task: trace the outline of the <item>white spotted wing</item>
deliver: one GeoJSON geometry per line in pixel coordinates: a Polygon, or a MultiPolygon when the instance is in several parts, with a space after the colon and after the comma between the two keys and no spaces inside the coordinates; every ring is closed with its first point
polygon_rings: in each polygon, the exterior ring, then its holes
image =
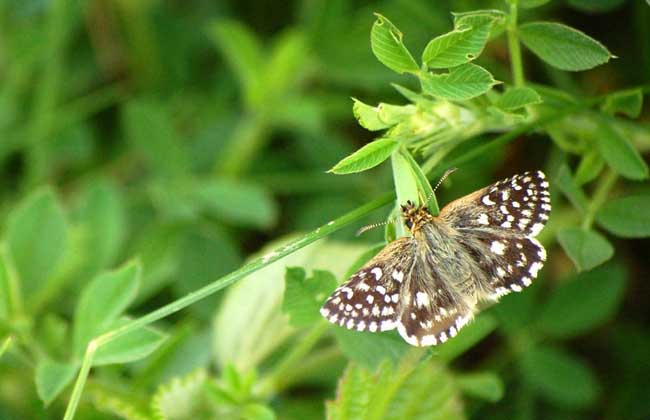
{"type": "Polygon", "coordinates": [[[361,331],[387,331],[395,328],[399,309],[400,296],[404,282],[412,265],[415,244],[412,238],[405,237],[392,242],[360,269],[346,282],[337,288],[327,300],[321,309],[321,314],[332,323],[350,329],[361,331]]]}

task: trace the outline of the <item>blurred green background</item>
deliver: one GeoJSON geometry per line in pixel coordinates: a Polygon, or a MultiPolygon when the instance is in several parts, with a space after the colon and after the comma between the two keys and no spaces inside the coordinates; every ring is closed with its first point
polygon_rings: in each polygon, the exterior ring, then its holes
{"type": "MultiPolygon", "coordinates": [[[[0,338],[12,337],[0,355],[0,419],[61,418],[71,392],[69,385],[45,408],[35,383],[35,370],[41,358],[64,361],[74,358],[72,323],[81,291],[97,274],[138,257],[142,268],[139,287],[129,304],[129,316],[143,315],[236,270],[250,256],[328,222],[394,188],[388,163],[363,173],[343,176],[325,173],[334,164],[377,136],[359,126],[352,113],[352,96],[368,103],[405,103],[390,83],[417,88],[416,80],[387,70],[371,53],[369,35],[376,10],[398,25],[410,50],[420,52],[431,38],[452,28],[451,12],[507,7],[504,1],[461,1],[400,0],[390,1],[315,0],[277,1],[27,0],[0,2],[0,215],[5,259],[9,248],[14,254],[13,267],[5,260],[3,271],[21,274],[20,300],[8,298],[11,275],[5,273],[0,306],[0,338]]],[[[612,238],[616,256],[604,266],[578,274],[550,231],[544,239],[550,258],[537,286],[488,310],[492,334],[449,363],[426,368],[426,375],[448,375],[454,415],[441,413],[435,418],[572,419],[650,419],[650,372],[649,249],[647,240],[612,238]],[[562,329],[563,310],[578,306],[578,323],[562,329]]],[[[352,350],[362,359],[373,352],[357,343],[342,351],[328,332],[306,358],[286,372],[286,383],[269,385],[264,379],[303,337],[303,331],[289,326],[278,309],[282,300],[285,265],[328,270],[340,281],[355,259],[384,236],[381,228],[355,238],[354,231],[365,224],[382,221],[390,210],[385,208],[239,283],[226,300],[220,292],[155,325],[168,339],[145,360],[94,369],[82,398],[77,418],[188,418],[288,418],[322,418],[352,350]],[[208,393],[209,408],[172,409],[196,397],[196,393],[208,393]]],[[[650,6],[641,0],[554,0],[521,2],[542,7],[520,10],[519,20],[555,20],[579,29],[606,45],[618,58],[588,72],[559,72],[526,52],[524,58],[526,79],[583,98],[650,83],[650,6]]],[[[463,165],[438,193],[441,204],[509,175],[529,169],[546,168],[559,149],[542,132],[511,142],[463,165]]],[[[499,80],[511,82],[506,38],[491,41],[479,60],[499,80]]],[[[648,106],[634,123],[635,143],[640,153],[650,149],[648,106]]],[[[648,182],[620,181],[611,195],[650,194],[648,182]]],[[[559,226],[576,216],[559,195],[553,200],[559,226]]]]}

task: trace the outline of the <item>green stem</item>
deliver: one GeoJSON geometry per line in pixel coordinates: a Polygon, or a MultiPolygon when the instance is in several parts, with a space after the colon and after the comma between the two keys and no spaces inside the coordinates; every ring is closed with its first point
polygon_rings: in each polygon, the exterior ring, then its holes
{"type": "Polygon", "coordinates": [[[2,358],[2,357],[5,352],[9,347],[14,338],[12,335],[10,335],[4,339],[0,345],[0,358],[2,358]]]}
{"type": "Polygon", "coordinates": [[[224,150],[220,155],[214,168],[215,174],[222,176],[237,177],[247,170],[258,153],[266,143],[269,137],[269,128],[266,117],[260,114],[244,116],[235,129],[233,134],[224,148],[224,150]]]}
{"type": "Polygon", "coordinates": [[[507,31],[508,45],[510,57],[513,80],[514,85],[518,87],[523,86],[525,82],[523,71],[522,56],[517,31],[517,19],[518,11],[516,2],[511,2],[510,7],[510,12],[507,24],[507,31]]]}
{"type": "Polygon", "coordinates": [[[286,385],[285,379],[292,371],[296,363],[307,355],[313,347],[320,339],[328,329],[328,324],[322,320],[306,334],[276,366],[272,372],[267,376],[260,386],[259,391],[262,396],[267,397],[273,393],[277,392],[280,384],[286,385]]]}
{"type": "Polygon", "coordinates": [[[593,224],[595,217],[595,215],[598,210],[605,202],[610,191],[618,179],[618,173],[608,169],[600,180],[587,209],[582,225],[582,229],[589,229],[593,224]]]}
{"type": "Polygon", "coordinates": [[[387,193],[372,201],[348,213],[334,221],[328,223],[307,234],[295,241],[247,264],[235,271],[211,283],[196,291],[189,294],[142,317],[136,319],[114,330],[108,332],[91,341],[88,347],[67,408],[64,420],[72,420],[91,367],[93,357],[96,350],[103,345],[112,341],[132,331],[150,324],[181,310],[200,300],[205,298],[230,285],[244,277],[267,266],[280,259],[326,236],[361,218],[371,212],[393,201],[395,196],[391,193],[387,193]]]}
{"type": "Polygon", "coordinates": [[[73,419],[85,384],[93,361],[94,355],[102,340],[101,337],[91,341],[88,345],[87,349],[82,362],[81,368],[74,386],[72,394],[64,415],[64,420],[71,420],[73,419]]]}

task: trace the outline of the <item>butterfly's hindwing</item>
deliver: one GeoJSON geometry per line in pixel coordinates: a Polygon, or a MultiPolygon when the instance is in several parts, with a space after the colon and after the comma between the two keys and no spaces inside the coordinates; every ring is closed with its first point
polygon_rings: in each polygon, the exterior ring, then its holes
{"type": "Polygon", "coordinates": [[[420,282],[411,278],[408,284],[409,290],[404,295],[404,299],[401,309],[398,330],[400,334],[409,344],[417,346],[428,346],[442,343],[455,336],[460,329],[472,318],[473,313],[471,308],[465,304],[462,297],[456,294],[443,283],[434,281],[420,282]]]}
{"type": "Polygon", "coordinates": [[[441,211],[441,217],[453,227],[461,230],[474,229],[492,229],[522,233],[526,236],[536,236],[544,226],[548,219],[551,208],[550,197],[548,189],[549,185],[542,171],[533,171],[514,176],[498,182],[452,202],[441,211]]]}
{"type": "Polygon", "coordinates": [[[501,296],[514,292],[519,292],[530,285],[537,276],[546,259],[546,252],[542,245],[534,238],[498,232],[475,231],[470,235],[465,235],[461,242],[468,251],[470,256],[477,262],[484,276],[477,286],[482,299],[498,300],[501,296]]]}
{"type": "Polygon", "coordinates": [[[349,280],[337,288],[327,300],[321,309],[321,314],[330,322],[349,329],[354,329],[358,331],[387,331],[395,328],[399,311],[401,290],[412,264],[413,256],[413,242],[411,238],[401,238],[391,243],[362,268],[355,273],[349,280]]]}

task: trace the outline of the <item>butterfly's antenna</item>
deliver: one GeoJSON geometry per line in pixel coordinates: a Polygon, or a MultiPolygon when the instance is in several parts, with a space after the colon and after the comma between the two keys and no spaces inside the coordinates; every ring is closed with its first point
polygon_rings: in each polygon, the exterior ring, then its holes
{"type": "Polygon", "coordinates": [[[433,195],[438,188],[444,181],[447,177],[457,170],[459,168],[448,168],[444,173],[436,185],[433,189],[431,195],[426,199],[425,203],[428,203],[431,199],[433,195]]]}
{"type": "Polygon", "coordinates": [[[358,237],[359,236],[365,232],[374,228],[387,225],[387,224],[394,223],[396,219],[389,219],[391,220],[384,221],[384,222],[367,225],[361,228],[356,232],[356,236],[358,237]]]}

